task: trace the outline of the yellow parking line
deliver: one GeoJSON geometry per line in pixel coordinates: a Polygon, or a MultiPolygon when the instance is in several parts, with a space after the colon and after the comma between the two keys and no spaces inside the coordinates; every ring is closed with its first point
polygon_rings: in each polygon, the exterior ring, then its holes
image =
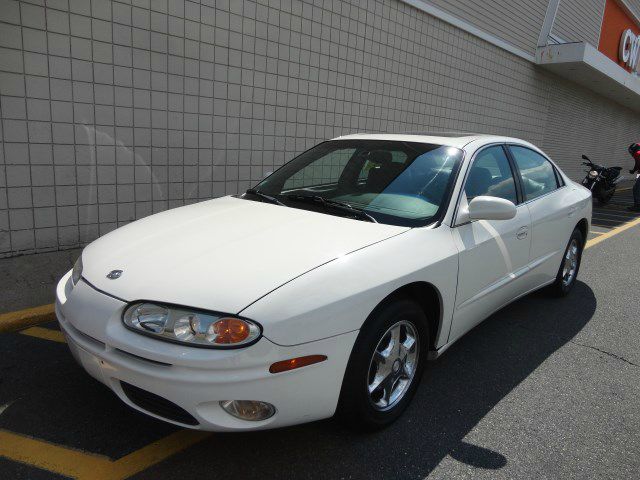
{"type": "Polygon", "coordinates": [[[640,224],[640,218],[638,218],[611,230],[610,231],[590,240],[586,243],[585,248],[589,248],[601,242],[635,226],[640,224]]]}
{"type": "Polygon", "coordinates": [[[48,340],[62,343],[66,343],[64,336],[61,331],[35,326],[22,330],[19,333],[30,336],[48,340]]]}
{"type": "Polygon", "coordinates": [[[180,430],[166,437],[115,461],[103,456],[84,452],[4,430],[0,430],[0,456],[8,459],[26,464],[80,480],[123,480],[141,471],[198,442],[211,435],[207,432],[180,430]]]}
{"type": "Polygon", "coordinates": [[[50,304],[32,308],[0,314],[0,333],[23,329],[30,326],[49,321],[55,320],[55,310],[53,304],[50,304]]]}
{"type": "Polygon", "coordinates": [[[121,458],[114,462],[108,476],[103,478],[106,480],[124,479],[144,470],[197,443],[210,436],[211,432],[207,432],[188,430],[180,430],[164,438],[121,458]]]}
{"type": "Polygon", "coordinates": [[[86,453],[40,440],[6,431],[0,429],[0,456],[66,476],[81,479],[99,478],[107,471],[112,463],[107,457],[86,453]]]}

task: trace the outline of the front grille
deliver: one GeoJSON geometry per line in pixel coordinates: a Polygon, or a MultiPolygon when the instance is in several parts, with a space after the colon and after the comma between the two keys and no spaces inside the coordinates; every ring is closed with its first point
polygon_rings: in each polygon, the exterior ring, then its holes
{"type": "Polygon", "coordinates": [[[170,420],[184,424],[193,426],[198,425],[198,421],[190,414],[185,410],[168,400],[157,395],[122,381],[120,383],[123,390],[130,401],[139,407],[151,413],[170,420]]]}

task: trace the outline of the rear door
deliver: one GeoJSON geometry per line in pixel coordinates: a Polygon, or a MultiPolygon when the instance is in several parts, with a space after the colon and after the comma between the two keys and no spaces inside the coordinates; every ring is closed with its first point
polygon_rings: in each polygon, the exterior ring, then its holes
{"type": "Polygon", "coordinates": [[[509,145],[508,149],[512,157],[522,184],[524,199],[531,216],[531,237],[530,264],[531,270],[527,275],[531,289],[555,279],[565,249],[570,236],[578,221],[575,217],[577,208],[570,196],[571,189],[567,187],[551,162],[539,152],[522,145],[509,145]]]}
{"type": "Polygon", "coordinates": [[[456,339],[510,300],[523,292],[522,275],[526,269],[529,258],[530,240],[529,236],[530,220],[529,210],[522,201],[514,168],[508,157],[503,145],[493,145],[480,150],[472,161],[466,180],[459,209],[464,209],[475,196],[485,195],[504,198],[513,202],[518,207],[515,218],[508,220],[480,220],[454,225],[453,233],[459,252],[459,263],[458,286],[453,322],[449,341],[456,339]]]}

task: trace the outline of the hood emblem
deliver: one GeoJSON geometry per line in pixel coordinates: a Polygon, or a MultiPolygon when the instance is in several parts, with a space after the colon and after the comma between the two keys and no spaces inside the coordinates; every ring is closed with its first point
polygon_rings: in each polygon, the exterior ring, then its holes
{"type": "Polygon", "coordinates": [[[107,274],[106,277],[110,279],[116,279],[120,278],[123,272],[123,270],[113,270],[107,274]]]}

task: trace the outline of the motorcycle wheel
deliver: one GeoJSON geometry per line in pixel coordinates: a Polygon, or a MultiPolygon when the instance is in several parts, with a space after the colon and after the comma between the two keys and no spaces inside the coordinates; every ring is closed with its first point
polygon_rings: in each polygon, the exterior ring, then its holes
{"type": "Polygon", "coordinates": [[[616,190],[616,189],[615,185],[611,190],[604,192],[602,192],[599,196],[598,194],[598,199],[599,205],[603,206],[608,204],[614,195],[616,190]]]}

